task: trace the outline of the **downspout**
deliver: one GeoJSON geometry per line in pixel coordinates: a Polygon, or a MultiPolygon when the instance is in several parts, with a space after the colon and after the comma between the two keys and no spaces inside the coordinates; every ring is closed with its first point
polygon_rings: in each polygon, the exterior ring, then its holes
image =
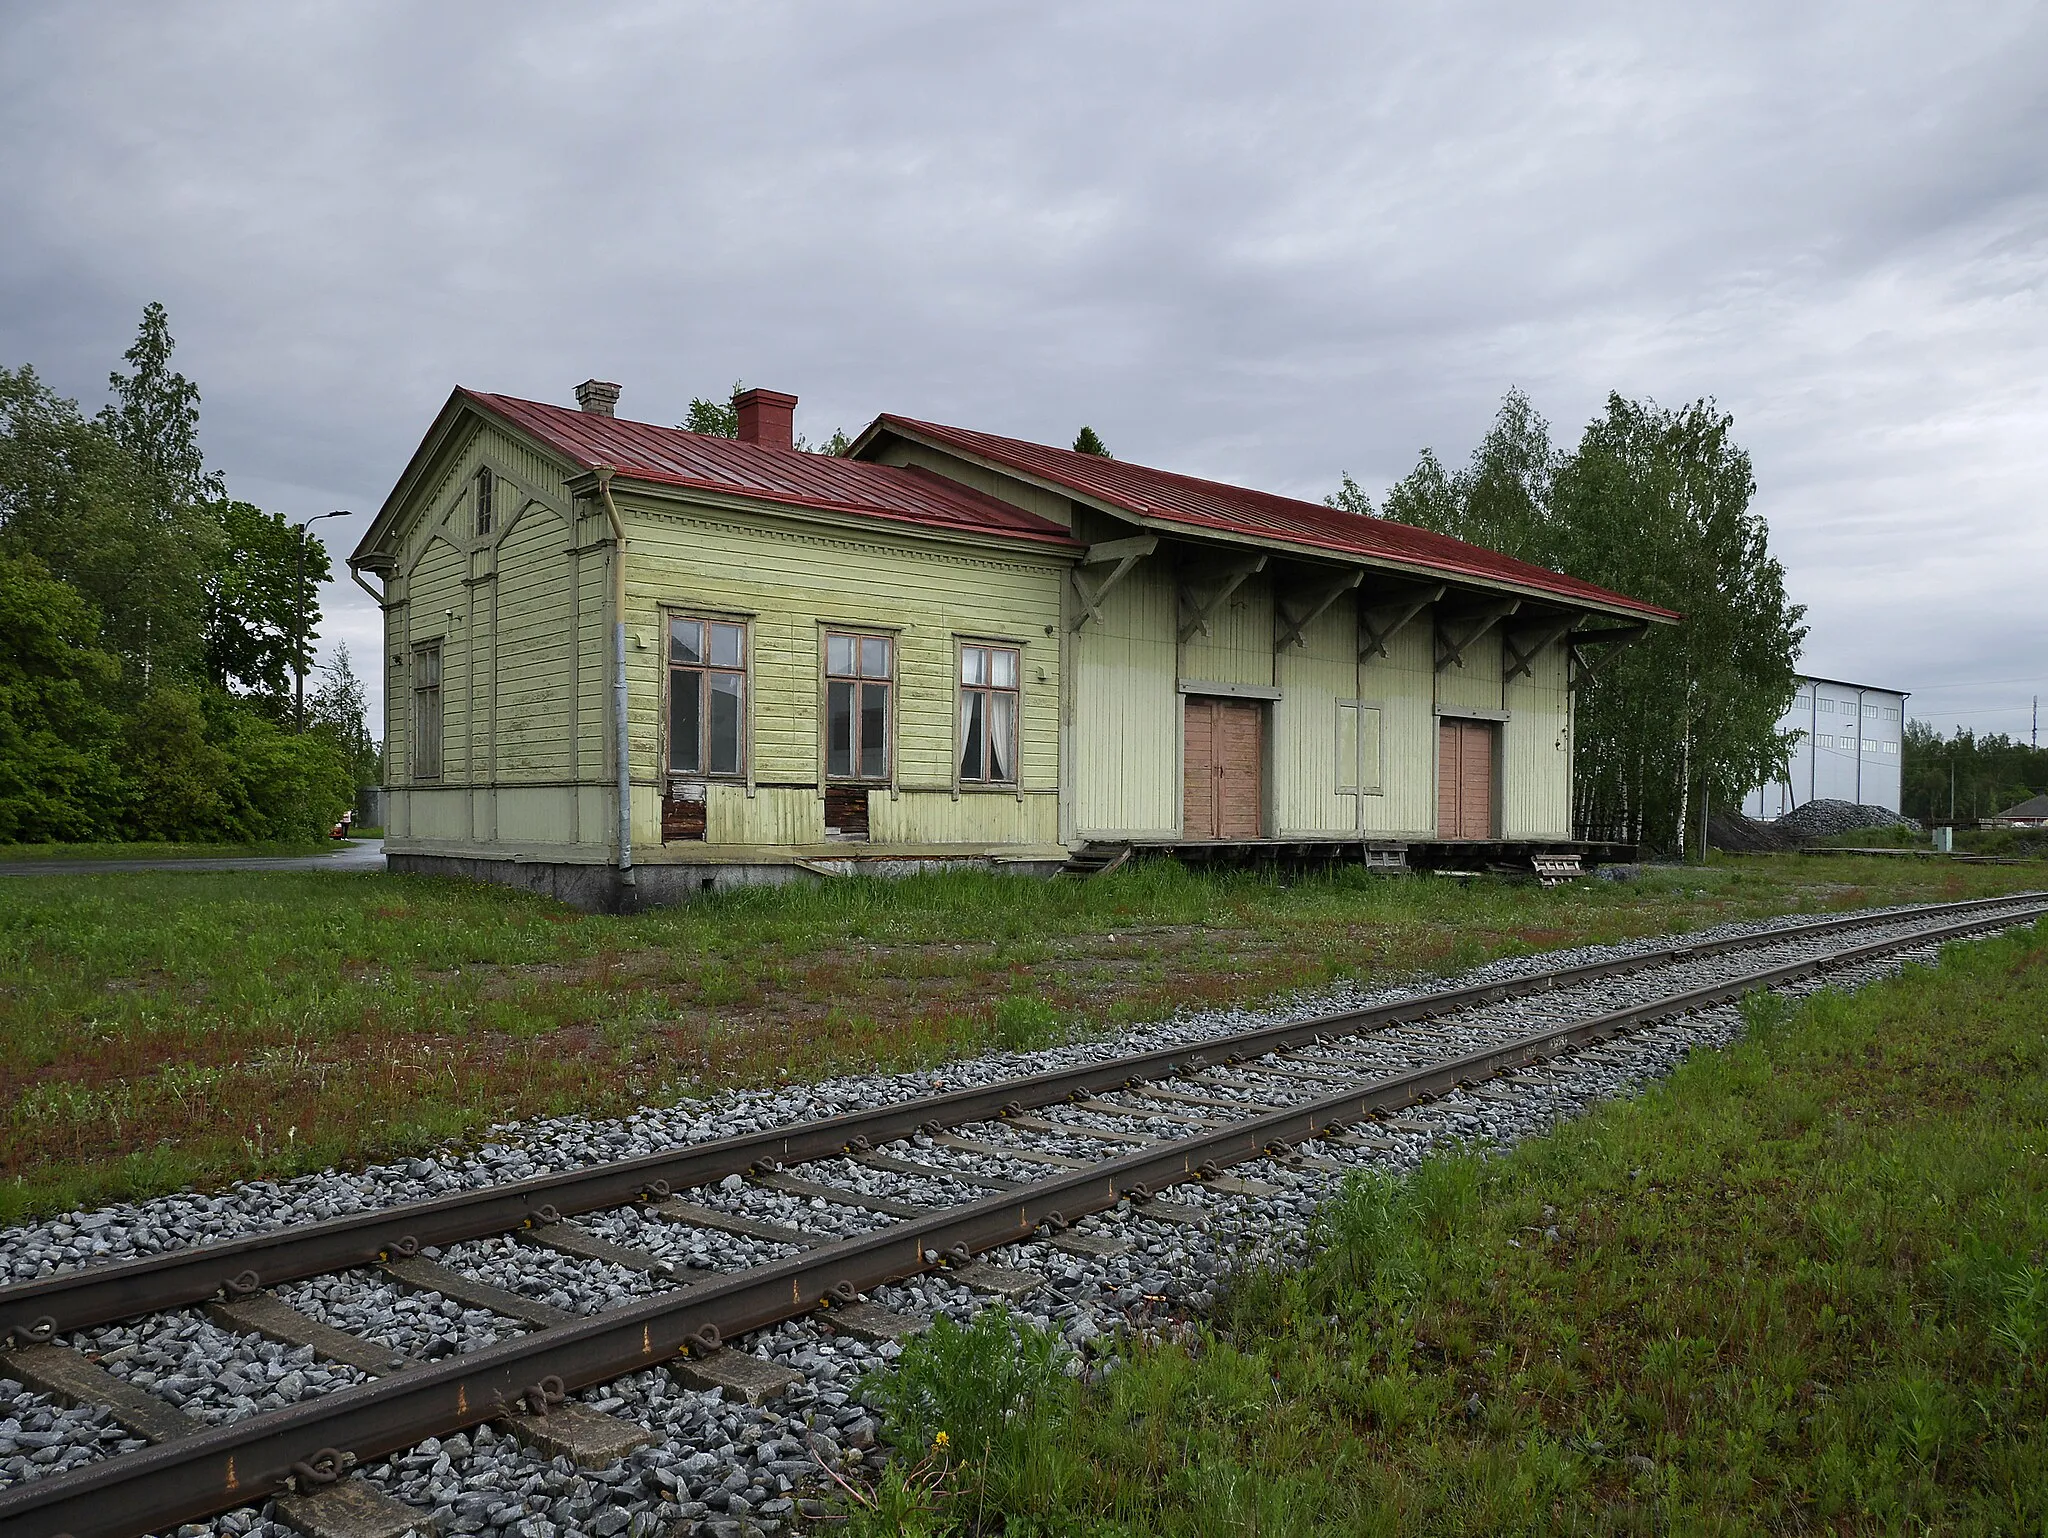
{"type": "Polygon", "coordinates": [[[621,886],[629,892],[637,888],[637,878],[632,863],[630,824],[630,776],[625,625],[625,559],[628,546],[623,525],[610,492],[613,468],[601,466],[596,469],[597,483],[611,531],[613,544],[612,595],[615,674],[614,679],[614,733],[617,776],[619,876],[621,886]]]}

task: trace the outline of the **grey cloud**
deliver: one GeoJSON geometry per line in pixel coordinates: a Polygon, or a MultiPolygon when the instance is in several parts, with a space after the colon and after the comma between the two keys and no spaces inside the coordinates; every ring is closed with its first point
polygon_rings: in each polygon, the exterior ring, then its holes
{"type": "MultiPolygon", "coordinates": [[[[886,408],[1062,442],[1086,419],[1127,457],[1316,497],[1346,468],[1375,488],[1404,473],[1423,443],[1462,458],[1509,384],[1526,387],[1568,441],[1612,388],[1674,402],[1712,394],[1735,416],[1797,595],[1813,605],[1812,666],[1918,690],[1931,715],[1986,708],[1948,681],[2021,676],[2048,638],[2041,610],[2048,254],[2048,30],[2034,5],[1799,7],[1741,4],[1666,15],[1623,6],[1368,8],[1336,5],[783,5],[134,6],[10,12],[1,22],[0,359],[37,362],[60,386],[95,401],[144,301],[164,298],[206,402],[205,441],[237,487],[291,513],[376,506],[454,382],[555,399],[591,372],[622,380],[625,412],[664,422],[738,377],[802,394],[801,429],[819,436],[886,408]]],[[[336,625],[376,646],[367,600],[345,584],[329,596],[336,625]]],[[[2011,730],[2024,717],[1952,716],[2011,730]]],[[[1990,690],[2024,708],[2025,682],[1990,690]]]]}

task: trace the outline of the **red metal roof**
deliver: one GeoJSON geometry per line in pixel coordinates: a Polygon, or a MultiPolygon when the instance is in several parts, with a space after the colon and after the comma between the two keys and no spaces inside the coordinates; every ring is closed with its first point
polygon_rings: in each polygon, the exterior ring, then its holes
{"type": "Polygon", "coordinates": [[[457,393],[588,470],[608,466],[620,476],[639,481],[700,488],[820,510],[834,511],[939,529],[1070,546],[1079,543],[1060,525],[921,469],[889,466],[820,454],[774,448],[466,389],[457,393]]]}
{"type": "Polygon", "coordinates": [[[1678,613],[1448,536],[1389,520],[1050,446],[884,414],[877,423],[1053,483],[1137,517],[1203,530],[1345,553],[1457,577],[1501,583],[1662,619],[1680,619],[1678,613]]]}

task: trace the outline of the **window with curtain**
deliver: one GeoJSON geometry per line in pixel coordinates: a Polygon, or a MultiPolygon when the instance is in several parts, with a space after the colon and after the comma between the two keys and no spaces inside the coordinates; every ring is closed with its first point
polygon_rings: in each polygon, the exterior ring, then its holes
{"type": "Polygon", "coordinates": [[[828,778],[867,781],[887,781],[891,773],[890,697],[895,659],[894,637],[829,631],[826,636],[826,767],[828,778]]]}
{"type": "Polygon", "coordinates": [[[959,717],[960,777],[963,782],[1010,784],[1017,780],[1016,756],[1019,709],[1019,654],[1016,648],[969,645],[961,646],[959,717]]]}
{"type": "Polygon", "coordinates": [[[689,616],[671,616],[669,623],[669,773],[734,778],[744,773],[747,696],[746,656],[747,632],[743,623],[689,616]]]}
{"type": "Polygon", "coordinates": [[[441,646],[438,641],[415,648],[413,660],[413,771],[417,779],[437,779],[442,774],[443,706],[441,683],[441,646]]]}

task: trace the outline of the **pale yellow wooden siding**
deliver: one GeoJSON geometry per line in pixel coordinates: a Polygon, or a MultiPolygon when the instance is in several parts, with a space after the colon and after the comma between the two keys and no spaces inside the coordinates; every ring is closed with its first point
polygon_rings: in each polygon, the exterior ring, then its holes
{"type": "Polygon", "coordinates": [[[956,800],[948,793],[906,792],[894,797],[885,791],[871,794],[870,811],[874,841],[890,844],[955,844],[986,846],[1019,843],[1043,846],[1055,843],[1058,835],[1058,806],[1055,792],[1029,792],[1023,798],[991,792],[965,792],[956,800]]]}
{"type": "MultiPolygon", "coordinates": [[[[465,700],[469,679],[466,575],[469,565],[466,555],[448,540],[437,538],[429,541],[407,581],[408,634],[403,664],[394,670],[410,724],[414,687],[413,664],[418,647],[437,640],[441,647],[442,753],[439,780],[458,784],[468,777],[463,747],[468,723],[465,700]]],[[[409,779],[414,765],[409,755],[405,761],[409,779]]]]}
{"type": "Polygon", "coordinates": [[[1283,692],[1271,711],[1275,825],[1279,837],[1353,833],[1359,826],[1358,796],[1337,793],[1337,701],[1358,698],[1357,625],[1354,606],[1346,599],[1334,604],[1306,628],[1300,645],[1291,645],[1274,657],[1275,680],[1283,692]]]}
{"type": "Polygon", "coordinates": [[[567,525],[548,507],[534,502],[518,517],[498,548],[497,595],[499,620],[498,703],[496,778],[502,782],[566,779],[570,775],[572,640],[567,525]]]}
{"type": "Polygon", "coordinates": [[[1502,664],[1501,647],[1497,633],[1489,633],[1468,646],[1463,653],[1462,666],[1453,663],[1437,675],[1437,699],[1445,707],[1499,711],[1502,707],[1502,664]]]}
{"type": "Polygon", "coordinates": [[[1264,574],[1248,578],[1208,619],[1208,632],[1194,634],[1180,647],[1180,678],[1190,680],[1268,686],[1274,684],[1275,636],[1272,587],[1264,574]]]}
{"type": "Polygon", "coordinates": [[[1530,674],[1512,679],[1505,684],[1505,698],[1510,717],[1502,732],[1502,836],[1509,838],[1569,838],[1571,834],[1571,752],[1566,649],[1555,643],[1537,655],[1530,674]]]}
{"type": "MultiPolygon", "coordinates": [[[[889,534],[795,528],[767,519],[621,502],[631,519],[628,594],[630,721],[634,778],[654,786],[664,766],[665,612],[734,614],[748,621],[751,657],[751,773],[759,799],[778,783],[803,787],[812,808],[797,814],[791,802],[737,809],[724,789],[708,809],[707,841],[790,843],[822,839],[820,684],[823,634],[829,628],[882,631],[897,637],[893,768],[898,791],[944,791],[941,802],[905,797],[872,830],[872,843],[942,843],[959,821],[954,802],[958,646],[963,638],[1001,642],[1019,649],[1022,679],[1019,768],[1025,790],[1055,790],[1058,776],[1059,588],[1066,564],[1056,556],[941,549],[889,534]]],[[[1013,795],[989,797],[975,843],[1029,843],[1039,838],[1029,804],[1013,795]]],[[[650,792],[644,812],[637,796],[635,839],[659,843],[658,796],[650,792]]]]}
{"type": "Polygon", "coordinates": [[[1436,720],[1434,712],[1433,635],[1426,615],[1406,627],[1389,641],[1385,659],[1373,654],[1360,667],[1359,698],[1380,704],[1384,760],[1383,795],[1364,797],[1365,827],[1368,834],[1428,838],[1435,837],[1436,799],[1436,720]]]}
{"type": "Polygon", "coordinates": [[[1166,838],[1177,836],[1181,817],[1179,781],[1181,717],[1177,691],[1176,590],[1170,565],[1162,561],[1147,561],[1134,568],[1101,602],[1099,615],[1073,636],[1069,764],[1072,829],[1079,838],[1131,836],[1166,838]]]}
{"type": "MultiPolygon", "coordinates": [[[[710,786],[707,809],[707,844],[804,846],[821,844],[826,838],[822,798],[809,789],[758,788],[751,797],[742,786],[718,785],[710,786]]],[[[684,846],[672,845],[671,851],[684,846]]]]}

